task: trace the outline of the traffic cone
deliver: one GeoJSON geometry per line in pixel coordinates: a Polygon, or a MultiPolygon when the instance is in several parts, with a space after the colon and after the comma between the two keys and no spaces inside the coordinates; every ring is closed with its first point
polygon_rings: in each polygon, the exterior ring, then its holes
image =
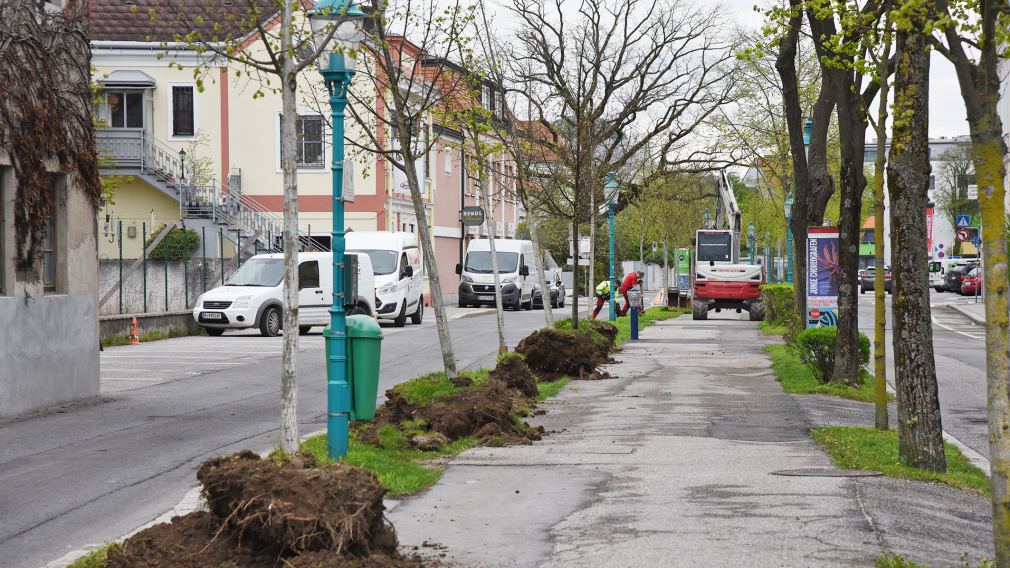
{"type": "Polygon", "coordinates": [[[141,343],[139,339],[139,331],[137,319],[134,315],[132,321],[129,338],[129,345],[140,345],[141,343]]]}

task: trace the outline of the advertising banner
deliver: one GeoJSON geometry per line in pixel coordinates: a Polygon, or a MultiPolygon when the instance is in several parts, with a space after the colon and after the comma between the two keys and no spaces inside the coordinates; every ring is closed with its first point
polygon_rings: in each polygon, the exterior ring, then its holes
{"type": "Polygon", "coordinates": [[[806,285],[807,309],[807,327],[837,326],[838,291],[840,278],[839,255],[839,233],[836,227],[810,227],[808,231],[807,248],[808,270],[806,285]]]}
{"type": "Polygon", "coordinates": [[[927,239],[927,254],[932,258],[934,230],[934,209],[930,206],[926,211],[927,239]]]}
{"type": "Polygon", "coordinates": [[[675,260],[677,271],[678,280],[677,285],[679,289],[685,290],[689,288],[690,274],[691,270],[690,257],[690,250],[681,248],[682,249],[675,249],[675,260]]]}

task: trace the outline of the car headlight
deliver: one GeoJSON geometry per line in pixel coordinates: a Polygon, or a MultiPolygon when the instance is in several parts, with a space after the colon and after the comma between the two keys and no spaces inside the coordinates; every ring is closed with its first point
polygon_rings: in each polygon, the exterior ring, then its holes
{"type": "Polygon", "coordinates": [[[240,296],[232,303],[232,307],[237,308],[246,308],[250,306],[251,296],[240,296]]]}
{"type": "Polygon", "coordinates": [[[467,275],[462,275],[462,281],[468,283],[472,283],[473,281],[472,277],[471,277],[467,275]]]}
{"type": "Polygon", "coordinates": [[[378,289],[378,294],[393,294],[396,290],[396,283],[389,283],[384,285],[378,289]]]}
{"type": "Polygon", "coordinates": [[[196,300],[195,306],[199,307],[203,305],[204,294],[201,294],[196,300]]]}
{"type": "Polygon", "coordinates": [[[510,284],[515,282],[517,277],[513,276],[507,276],[501,280],[502,284],[510,284]]]}

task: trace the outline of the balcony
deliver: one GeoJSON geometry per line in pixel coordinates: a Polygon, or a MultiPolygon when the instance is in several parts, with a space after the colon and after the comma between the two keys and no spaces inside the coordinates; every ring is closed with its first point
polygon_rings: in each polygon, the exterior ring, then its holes
{"type": "Polygon", "coordinates": [[[166,189],[176,189],[178,179],[182,179],[182,164],[177,151],[155,139],[145,129],[108,128],[96,130],[96,142],[99,155],[104,161],[103,169],[115,171],[116,173],[146,175],[152,176],[164,184],[166,189]]]}

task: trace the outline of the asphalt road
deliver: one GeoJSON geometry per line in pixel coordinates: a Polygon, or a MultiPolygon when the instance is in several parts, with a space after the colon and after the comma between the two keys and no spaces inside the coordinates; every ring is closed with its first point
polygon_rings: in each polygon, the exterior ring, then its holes
{"type": "MultiPolygon", "coordinates": [[[[971,303],[974,299],[953,294],[931,291],[931,299],[933,322],[933,342],[943,426],[945,430],[966,445],[988,458],[989,454],[986,424],[986,395],[984,329],[963,315],[943,305],[950,303],[971,303]]],[[[868,292],[860,296],[859,325],[861,331],[873,340],[873,295],[868,292]]],[[[895,377],[891,315],[891,296],[887,295],[886,302],[888,316],[887,349],[888,371],[887,380],[893,387],[895,377]]]]}
{"type": "MultiPolygon", "coordinates": [[[[102,397],[96,401],[64,407],[0,423],[0,565],[12,568],[41,566],[83,546],[116,539],[171,509],[194,484],[196,466],[210,456],[246,449],[263,452],[278,443],[280,338],[263,338],[250,332],[219,337],[189,337],[108,349],[102,355],[102,397]]],[[[421,326],[384,327],[380,394],[395,384],[442,367],[433,316],[429,313],[421,326]]],[[[325,374],[322,336],[317,332],[300,340],[298,404],[301,434],[325,428],[325,374]]],[[[493,363],[498,346],[494,314],[450,321],[450,327],[459,368],[475,368],[493,363]]],[[[506,313],[506,337],[510,346],[544,323],[542,311],[506,313]]]]}

